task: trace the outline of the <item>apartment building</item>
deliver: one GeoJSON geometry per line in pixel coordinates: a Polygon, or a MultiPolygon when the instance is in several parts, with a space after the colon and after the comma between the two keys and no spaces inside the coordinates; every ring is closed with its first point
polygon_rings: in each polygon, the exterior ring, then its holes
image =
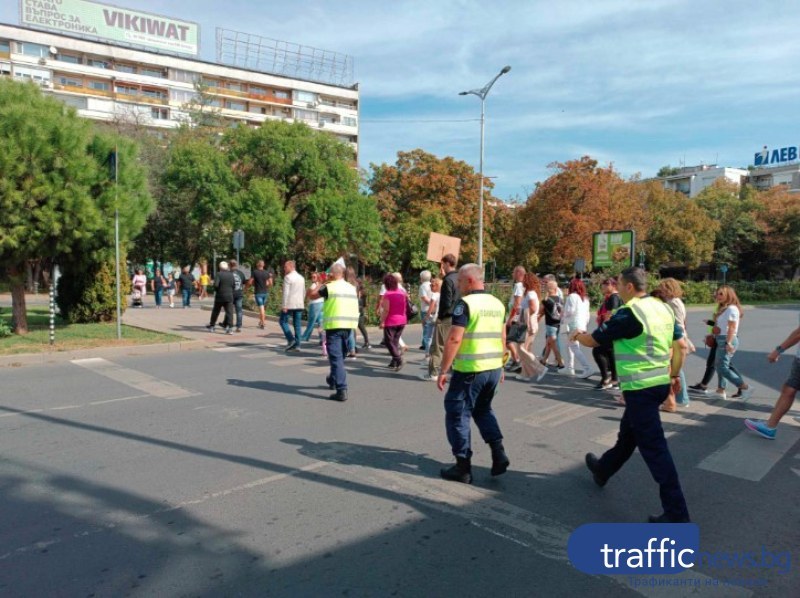
{"type": "Polygon", "coordinates": [[[704,189],[710,186],[717,180],[722,179],[740,185],[745,181],[749,171],[737,168],[721,167],[714,165],[697,165],[699,166],[684,167],[680,168],[677,174],[658,178],[663,182],[665,188],[682,193],[690,197],[695,197],[704,189]]]}
{"type": "Polygon", "coordinates": [[[267,120],[299,121],[333,135],[358,151],[359,117],[359,85],[339,85],[299,79],[223,64],[52,32],[46,32],[15,25],[0,24],[0,75],[37,82],[47,92],[76,109],[81,116],[98,121],[129,120],[157,130],[175,128],[188,119],[187,106],[196,96],[196,81],[202,80],[210,106],[215,108],[226,123],[255,126],[267,120]]]}

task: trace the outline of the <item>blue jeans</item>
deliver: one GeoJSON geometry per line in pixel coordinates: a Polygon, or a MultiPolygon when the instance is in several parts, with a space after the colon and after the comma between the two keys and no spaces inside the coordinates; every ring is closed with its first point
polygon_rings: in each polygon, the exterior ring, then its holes
{"type": "Polygon", "coordinates": [[[243,322],[243,295],[238,297],[234,297],[233,303],[236,316],[236,328],[241,330],[243,322]]]}
{"type": "Polygon", "coordinates": [[[187,289],[183,288],[181,289],[182,297],[182,301],[183,307],[190,307],[191,297],[192,293],[192,289],[187,289]]]}
{"type": "Polygon", "coordinates": [[[348,354],[352,354],[356,352],[356,342],[355,329],[351,329],[348,337],[347,344],[348,354]]]}
{"type": "Polygon", "coordinates": [[[289,344],[299,344],[301,339],[302,319],[302,309],[291,309],[286,311],[287,312],[282,311],[279,320],[280,326],[289,344]],[[294,335],[289,327],[289,318],[291,317],[293,321],[294,335]]]}
{"type": "Polygon", "coordinates": [[[661,385],[634,391],[623,391],[626,407],[622,418],[616,444],[599,459],[597,472],[600,476],[607,479],[614,475],[627,461],[637,447],[653,478],[660,485],[660,497],[664,512],[675,518],[689,517],[688,510],[678,477],[677,471],[665,438],[660,418],[659,406],[666,399],[669,392],[669,385],[661,385]]]}
{"type": "Polygon", "coordinates": [[[424,319],[423,322],[423,331],[422,344],[424,348],[426,354],[429,354],[430,347],[435,327],[435,320],[431,321],[424,319]]]}
{"type": "MultiPolygon", "coordinates": [[[[722,390],[727,387],[728,380],[738,388],[744,385],[744,381],[740,375],[731,368],[731,361],[734,356],[726,351],[726,345],[727,339],[725,335],[720,335],[716,337],[717,347],[715,366],[719,381],[718,385],[722,390]]],[[[734,337],[732,341],[732,345],[735,351],[739,344],[738,337],[734,337]]]]}
{"type": "Polygon", "coordinates": [[[680,375],[681,391],[676,397],[676,401],[678,404],[686,406],[690,403],[684,370],[681,368],[680,375]]]}
{"type": "Polygon", "coordinates": [[[334,383],[336,390],[347,390],[347,385],[345,362],[345,357],[347,350],[347,339],[352,331],[349,329],[331,329],[325,331],[329,363],[330,363],[330,380],[334,383]]]}
{"type": "Polygon", "coordinates": [[[475,373],[466,373],[454,371],[444,400],[446,432],[454,456],[462,458],[470,458],[472,454],[470,420],[474,419],[483,440],[488,443],[500,441],[503,437],[491,405],[501,377],[502,369],[498,369],[475,373]]]}
{"type": "Polygon", "coordinates": [[[267,292],[262,294],[255,294],[255,302],[258,307],[262,307],[266,306],[268,296],[267,292]]]}
{"type": "Polygon", "coordinates": [[[154,294],[155,304],[159,308],[162,304],[163,288],[158,288],[154,290],[154,294]]]}
{"type": "Polygon", "coordinates": [[[308,320],[306,329],[302,336],[302,340],[306,342],[310,340],[313,330],[321,324],[323,303],[310,303],[308,307],[308,320]]]}

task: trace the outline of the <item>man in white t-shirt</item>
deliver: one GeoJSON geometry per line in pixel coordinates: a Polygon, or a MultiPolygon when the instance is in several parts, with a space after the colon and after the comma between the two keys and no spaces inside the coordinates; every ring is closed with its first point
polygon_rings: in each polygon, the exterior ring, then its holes
{"type": "Polygon", "coordinates": [[[296,270],[296,266],[294,260],[288,260],[284,265],[282,308],[279,320],[279,324],[287,340],[288,345],[285,350],[289,352],[298,352],[301,340],[301,321],[305,297],[305,280],[296,270]],[[291,318],[293,326],[293,333],[288,324],[291,318]]]}
{"type": "Polygon", "coordinates": [[[521,371],[517,347],[525,342],[526,324],[521,321],[520,317],[522,309],[522,300],[525,293],[523,281],[526,273],[524,266],[519,265],[514,268],[513,275],[514,284],[508,304],[508,315],[506,323],[506,333],[507,347],[510,351],[511,357],[508,362],[507,366],[508,371],[515,372],[521,371]]]}

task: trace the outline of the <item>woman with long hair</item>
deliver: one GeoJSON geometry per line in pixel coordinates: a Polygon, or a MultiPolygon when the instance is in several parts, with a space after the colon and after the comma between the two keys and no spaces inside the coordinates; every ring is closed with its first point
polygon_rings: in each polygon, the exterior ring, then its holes
{"type": "MultiPolygon", "coordinates": [[[[600,371],[601,379],[595,388],[599,390],[609,390],[619,386],[613,349],[611,343],[593,348],[592,353],[600,371]]],[[[617,291],[617,280],[612,277],[604,280],[601,284],[601,288],[604,298],[597,312],[596,322],[598,327],[603,325],[623,303],[617,291]]]]}
{"type": "Polygon", "coordinates": [[[533,272],[527,272],[523,280],[524,292],[521,307],[522,311],[521,320],[527,324],[525,343],[518,349],[522,371],[516,378],[523,381],[530,381],[535,377],[536,381],[541,381],[548,369],[533,355],[533,344],[539,328],[538,324],[540,308],[539,292],[541,288],[541,281],[533,272]]]}
{"type": "MultiPolygon", "coordinates": [[[[681,298],[683,295],[683,290],[680,282],[673,278],[665,278],[660,283],[656,289],[660,291],[662,300],[671,308],[675,316],[676,322],[682,330],[684,337],[687,341],[689,353],[695,352],[695,348],[688,336],[686,321],[686,308],[681,298]]],[[[680,368],[680,376],[681,390],[675,398],[676,404],[684,406],[689,406],[689,401],[688,388],[686,382],[684,368],[680,368]]]]}
{"type": "Polygon", "coordinates": [[[558,295],[559,291],[556,280],[548,280],[546,284],[546,298],[541,302],[540,313],[540,317],[545,317],[545,347],[543,356],[541,361],[542,365],[546,365],[550,354],[553,353],[555,356],[558,370],[563,370],[565,367],[558,345],[558,335],[562,319],[563,303],[558,295]]]}
{"type": "MultiPolygon", "coordinates": [[[[577,278],[570,280],[568,295],[565,302],[562,323],[565,326],[568,340],[576,332],[584,333],[588,331],[588,325],[590,317],[590,304],[583,281],[577,278]]],[[[564,373],[571,375],[575,375],[574,364],[576,359],[582,367],[580,378],[587,378],[592,376],[593,370],[580,345],[577,341],[568,341],[567,365],[564,373]]]]}
{"type": "Polygon", "coordinates": [[[715,294],[717,305],[714,315],[715,324],[719,331],[716,338],[717,351],[715,366],[719,380],[716,395],[722,398],[727,398],[726,393],[727,382],[729,381],[737,387],[738,391],[731,397],[746,400],[752,395],[752,390],[739,374],[731,369],[731,361],[739,345],[738,333],[739,325],[743,315],[741,304],[734,290],[726,285],[722,285],[717,290],[715,294]]]}

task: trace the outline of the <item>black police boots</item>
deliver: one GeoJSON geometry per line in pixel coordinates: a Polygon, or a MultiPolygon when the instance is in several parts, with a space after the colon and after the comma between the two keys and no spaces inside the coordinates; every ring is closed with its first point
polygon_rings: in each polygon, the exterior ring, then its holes
{"type": "Polygon", "coordinates": [[[470,484],[472,483],[471,464],[471,460],[468,458],[464,458],[456,457],[456,464],[447,469],[442,469],[440,472],[441,477],[446,480],[470,484]]]}
{"type": "Polygon", "coordinates": [[[506,472],[510,464],[510,460],[505,452],[502,441],[497,441],[490,444],[491,449],[492,461],[491,476],[497,476],[506,472]]]}
{"type": "Polygon", "coordinates": [[[338,401],[343,402],[347,401],[347,391],[344,389],[339,389],[333,394],[329,396],[330,400],[338,401]]]}

